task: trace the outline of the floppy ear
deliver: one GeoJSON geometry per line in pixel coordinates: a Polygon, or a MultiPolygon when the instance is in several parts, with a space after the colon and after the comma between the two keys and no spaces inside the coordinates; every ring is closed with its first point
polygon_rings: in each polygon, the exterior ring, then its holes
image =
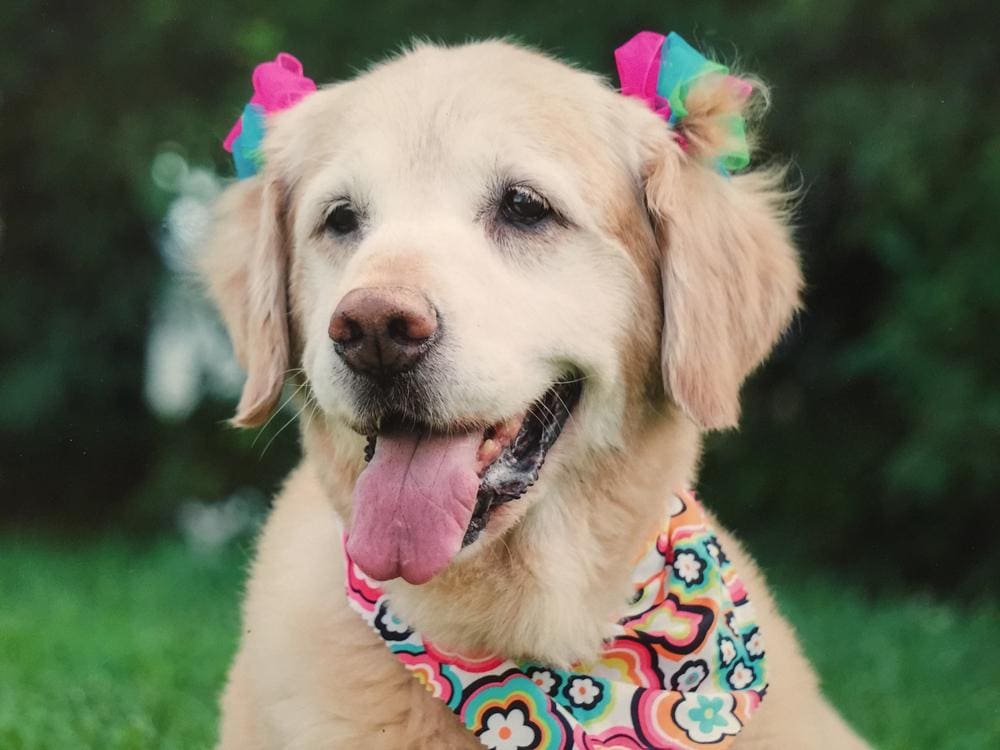
{"type": "Polygon", "coordinates": [[[281,392],[289,365],[289,344],[287,294],[288,247],[283,218],[284,191],[277,181],[258,176],[235,183],[227,189],[217,204],[213,234],[200,260],[200,270],[229,330],[237,359],[248,372],[233,424],[242,427],[252,427],[261,425],[273,410],[281,392]]]}
{"type": "Polygon", "coordinates": [[[254,427],[264,423],[274,408],[281,393],[290,361],[290,341],[288,291],[291,233],[291,192],[308,163],[320,160],[315,138],[308,137],[331,123],[337,113],[334,104],[342,89],[339,85],[316,91],[285,110],[269,115],[263,144],[264,166],[259,175],[236,182],[223,193],[217,205],[213,234],[200,259],[200,270],[228,328],[237,358],[248,374],[233,423],[241,427],[254,427]]]}
{"type": "Polygon", "coordinates": [[[799,306],[802,280],[788,225],[788,193],[781,188],[782,172],[766,171],[730,177],[718,172],[718,160],[730,146],[731,129],[719,125],[723,118],[739,113],[747,101],[726,77],[716,76],[690,91],[680,139],[661,137],[646,180],[646,201],[655,222],[662,255],[661,269],[664,312],[662,367],[666,390],[683,411],[704,429],[736,427],[740,415],[739,392],[745,377],[765,358],[799,306]]]}

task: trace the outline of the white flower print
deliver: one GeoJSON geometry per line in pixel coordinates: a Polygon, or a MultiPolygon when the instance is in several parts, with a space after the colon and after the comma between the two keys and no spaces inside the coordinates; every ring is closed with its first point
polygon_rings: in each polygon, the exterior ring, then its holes
{"type": "Polygon", "coordinates": [[[564,692],[574,705],[580,706],[586,708],[592,707],[597,701],[601,692],[601,688],[590,677],[572,677],[567,687],[564,692]]]}
{"type": "Polygon", "coordinates": [[[530,672],[530,678],[540,689],[546,693],[551,693],[556,684],[556,679],[549,670],[540,669],[530,672]]]}
{"type": "Polygon", "coordinates": [[[386,631],[399,634],[404,633],[408,630],[406,624],[401,621],[393,614],[388,610],[385,611],[381,619],[381,624],[386,631]]]}
{"type": "Polygon", "coordinates": [[[720,642],[720,652],[722,663],[726,666],[735,659],[737,654],[734,643],[728,638],[722,638],[720,642]]]}
{"type": "Polygon", "coordinates": [[[672,493],[668,499],[668,510],[670,517],[673,517],[679,515],[684,511],[686,506],[679,496],[672,493]]]}
{"type": "Polygon", "coordinates": [[[713,542],[707,542],[705,547],[709,553],[715,560],[719,560],[719,554],[720,550],[717,544],[713,542]]]}
{"type": "Polygon", "coordinates": [[[374,619],[374,626],[383,639],[387,641],[394,642],[405,641],[412,633],[408,626],[392,613],[387,606],[387,601],[383,598],[380,600],[379,609],[374,619]]]}
{"type": "Polygon", "coordinates": [[[505,715],[499,710],[486,717],[486,729],[478,736],[481,743],[492,750],[518,750],[531,747],[535,741],[536,730],[530,723],[526,723],[525,713],[519,708],[514,707],[505,715]]]}
{"type": "Polygon", "coordinates": [[[728,674],[728,681],[731,687],[735,689],[743,689],[752,683],[755,679],[755,675],[753,670],[745,665],[742,661],[738,661],[728,674]]]}
{"type": "Polygon", "coordinates": [[[685,550],[676,553],[673,564],[674,571],[681,580],[690,585],[697,582],[701,582],[703,578],[703,571],[705,567],[705,563],[692,551],[685,550]]]}
{"type": "Polygon", "coordinates": [[[747,651],[750,656],[756,658],[763,656],[764,650],[763,640],[760,631],[756,629],[754,629],[745,642],[747,651]]]}
{"type": "Polygon", "coordinates": [[[708,667],[706,661],[698,660],[686,662],[682,667],[670,680],[672,689],[684,692],[691,692],[696,690],[708,675],[708,667]]]}

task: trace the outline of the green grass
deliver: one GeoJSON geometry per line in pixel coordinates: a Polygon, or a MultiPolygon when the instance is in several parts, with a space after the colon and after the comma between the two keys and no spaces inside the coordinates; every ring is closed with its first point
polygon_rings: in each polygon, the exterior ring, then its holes
{"type": "Polygon", "coordinates": [[[190,554],[181,543],[162,541],[142,547],[114,539],[70,549],[47,543],[30,544],[0,538],[0,747],[4,750],[83,750],[194,749],[211,747],[215,740],[216,701],[238,633],[238,601],[246,556],[233,549],[211,559],[190,554]]]}
{"type": "Polygon", "coordinates": [[[942,604],[925,595],[868,597],[856,588],[839,585],[828,577],[812,576],[805,580],[775,574],[772,581],[783,610],[796,627],[807,654],[820,673],[826,693],[848,719],[866,738],[885,750],[991,750],[1000,747],[1000,609],[994,601],[966,607],[942,604]]]}
{"type": "MultiPolygon", "coordinates": [[[[195,555],[174,539],[141,546],[114,538],[71,548],[37,540],[27,541],[0,537],[0,747],[4,750],[78,750],[195,749],[212,747],[217,716],[216,700],[238,632],[237,606],[247,553],[234,547],[214,556],[195,555]]],[[[780,570],[771,575],[785,610],[798,627],[807,650],[823,676],[829,694],[849,719],[880,747],[889,750],[983,750],[1000,746],[1000,611],[995,604],[983,603],[962,609],[918,597],[867,598],[859,590],[820,576],[791,575],[780,570]]]]}

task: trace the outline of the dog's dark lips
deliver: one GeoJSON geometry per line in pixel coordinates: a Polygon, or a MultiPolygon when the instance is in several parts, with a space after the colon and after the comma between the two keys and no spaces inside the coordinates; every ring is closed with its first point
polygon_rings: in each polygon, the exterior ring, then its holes
{"type": "MultiPolygon", "coordinates": [[[[474,511],[463,540],[463,546],[467,546],[476,540],[485,528],[493,510],[502,505],[518,499],[536,482],[547,454],[562,432],[581,396],[583,379],[574,373],[558,381],[527,409],[523,419],[506,421],[492,425],[484,430],[483,443],[480,452],[489,461],[480,474],[481,478],[474,511]],[[503,433],[518,429],[513,435],[503,433]]],[[[365,462],[372,460],[378,435],[373,433],[369,434],[365,450],[365,462]]],[[[390,416],[381,421],[383,425],[395,421],[390,416]]]]}

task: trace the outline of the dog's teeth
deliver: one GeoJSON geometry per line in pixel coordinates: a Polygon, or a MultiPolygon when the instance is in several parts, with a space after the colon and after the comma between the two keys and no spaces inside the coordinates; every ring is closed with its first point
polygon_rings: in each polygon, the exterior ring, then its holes
{"type": "Polygon", "coordinates": [[[479,456],[480,460],[491,460],[499,451],[499,444],[491,438],[487,438],[481,445],[479,451],[479,456]]]}

